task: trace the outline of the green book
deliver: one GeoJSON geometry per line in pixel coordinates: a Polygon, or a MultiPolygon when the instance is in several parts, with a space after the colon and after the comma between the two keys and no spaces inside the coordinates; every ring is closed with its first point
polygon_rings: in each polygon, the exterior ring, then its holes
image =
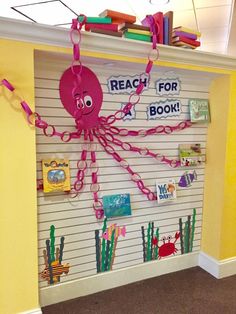
{"type": "Polygon", "coordinates": [[[148,42],[151,42],[151,36],[148,35],[138,34],[130,32],[125,32],[124,35],[125,38],[144,41],[148,42]]]}
{"type": "MultiPolygon", "coordinates": [[[[97,24],[110,24],[112,23],[112,19],[109,17],[87,17],[86,24],[90,23],[97,24]]],[[[80,21],[81,23],[84,18],[83,16],[79,16],[78,19],[79,23],[80,21]]]]}

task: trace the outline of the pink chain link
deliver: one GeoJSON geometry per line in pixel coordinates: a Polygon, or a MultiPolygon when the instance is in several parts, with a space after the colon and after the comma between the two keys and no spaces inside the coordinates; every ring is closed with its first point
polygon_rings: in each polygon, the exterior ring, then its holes
{"type": "MultiPolygon", "coordinates": [[[[108,143],[105,136],[99,134],[99,129],[98,129],[94,131],[94,136],[98,139],[99,143],[103,146],[104,150],[114,158],[120,165],[123,168],[130,174],[131,178],[132,181],[136,184],[139,189],[148,199],[149,200],[157,200],[157,197],[149,188],[145,187],[145,186],[139,174],[133,171],[128,162],[124,159],[117,153],[112,145],[108,144],[108,143]]],[[[129,147],[130,147],[130,143],[127,143],[129,147]]]]}

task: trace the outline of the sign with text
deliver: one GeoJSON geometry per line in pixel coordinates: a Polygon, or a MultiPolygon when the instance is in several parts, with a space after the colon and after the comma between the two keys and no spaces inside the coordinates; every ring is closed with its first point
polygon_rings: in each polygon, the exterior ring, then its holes
{"type": "Polygon", "coordinates": [[[144,84],[144,89],[142,90],[148,90],[149,83],[149,79],[147,75],[143,74],[139,75],[129,76],[113,76],[108,79],[107,83],[108,89],[110,94],[129,94],[132,92],[134,92],[139,85],[140,81],[144,84]]]}
{"type": "Polygon", "coordinates": [[[161,96],[178,95],[179,95],[181,88],[181,81],[177,78],[167,78],[165,79],[160,79],[156,81],[156,91],[157,95],[161,96]]]}
{"type": "MultiPolygon", "coordinates": [[[[123,121],[127,120],[131,120],[135,119],[136,115],[135,106],[132,106],[131,110],[125,114],[124,118],[123,116],[123,121]]],[[[121,110],[125,109],[123,108],[128,104],[126,103],[121,105],[121,110]]]]}
{"type": "Polygon", "coordinates": [[[151,103],[147,108],[147,119],[149,120],[158,119],[176,116],[179,116],[182,110],[181,107],[181,102],[178,100],[172,99],[168,99],[164,101],[160,101],[155,103],[151,103]]]}

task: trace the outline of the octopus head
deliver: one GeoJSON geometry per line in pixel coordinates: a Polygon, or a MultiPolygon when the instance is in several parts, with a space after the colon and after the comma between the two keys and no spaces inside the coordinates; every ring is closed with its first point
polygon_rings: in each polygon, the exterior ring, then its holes
{"type": "Polygon", "coordinates": [[[69,68],[65,71],[61,77],[60,82],[59,91],[60,89],[60,98],[62,103],[64,107],[71,116],[75,118],[76,122],[78,128],[83,129],[89,129],[97,126],[98,122],[98,117],[102,104],[103,98],[103,94],[101,86],[97,77],[88,67],[82,66],[82,69],[80,75],[75,75],[80,72],[80,66],[75,66],[69,68]]]}

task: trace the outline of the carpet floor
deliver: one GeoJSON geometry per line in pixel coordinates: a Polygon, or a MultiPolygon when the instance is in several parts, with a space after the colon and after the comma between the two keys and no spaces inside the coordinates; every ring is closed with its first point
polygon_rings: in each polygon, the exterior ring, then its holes
{"type": "Polygon", "coordinates": [[[171,313],[182,314],[236,314],[236,276],[233,276],[221,279],[216,279],[200,268],[195,267],[189,269],[161,276],[120,287],[56,304],[42,308],[43,314],[167,314],[171,313]]]}

